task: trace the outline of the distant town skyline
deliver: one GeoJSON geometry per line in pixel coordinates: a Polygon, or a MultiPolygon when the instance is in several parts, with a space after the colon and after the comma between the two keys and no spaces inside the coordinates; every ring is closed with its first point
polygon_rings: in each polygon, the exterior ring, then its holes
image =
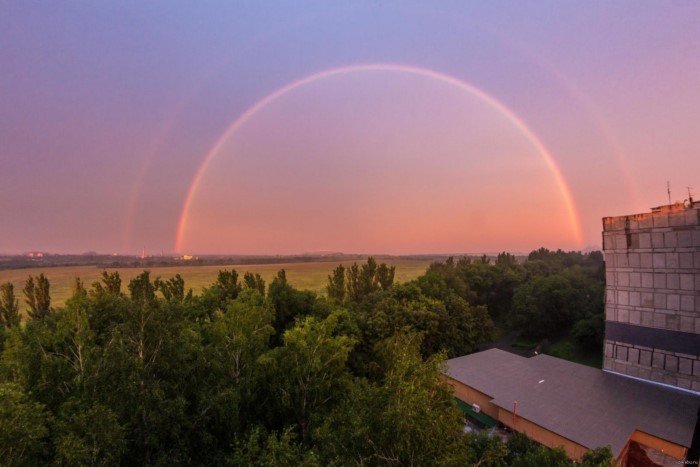
{"type": "Polygon", "coordinates": [[[700,4],[692,3],[618,2],[614,4],[563,4],[556,2],[519,2],[454,4],[367,2],[340,3],[280,2],[261,4],[154,2],[127,5],[62,2],[35,4],[5,3],[0,20],[0,185],[0,253],[19,254],[25,252],[138,254],[142,251],[188,254],[297,254],[316,251],[387,254],[513,251],[525,253],[540,246],[570,250],[601,246],[601,217],[636,212],[667,203],[666,182],[671,182],[672,202],[686,199],[688,188],[700,184],[700,85],[700,4]]]}

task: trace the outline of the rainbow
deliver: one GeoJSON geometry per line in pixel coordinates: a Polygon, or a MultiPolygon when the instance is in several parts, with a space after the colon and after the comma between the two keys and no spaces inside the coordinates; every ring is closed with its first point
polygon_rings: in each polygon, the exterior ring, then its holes
{"type": "Polygon", "coordinates": [[[298,88],[320,80],[343,74],[377,71],[397,72],[427,77],[456,87],[463,91],[480,98],[508,119],[530,142],[543,159],[553,176],[566,206],[568,219],[578,245],[582,246],[582,233],[578,214],[571,191],[553,157],[540,140],[518,116],[498,100],[467,82],[452,76],[426,68],[390,63],[371,63],[340,67],[314,73],[290,83],[265,96],[234,120],[206,155],[199,167],[187,192],[178,223],[175,245],[175,251],[181,252],[190,209],[197,189],[209,165],[230,136],[240,128],[259,111],[284,95],[298,88]]]}

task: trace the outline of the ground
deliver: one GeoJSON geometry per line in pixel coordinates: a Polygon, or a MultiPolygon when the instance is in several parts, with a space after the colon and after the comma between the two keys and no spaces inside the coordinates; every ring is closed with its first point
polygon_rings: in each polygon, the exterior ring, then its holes
{"type": "Polygon", "coordinates": [[[506,332],[499,330],[499,336],[494,342],[482,345],[479,350],[484,350],[492,348],[496,348],[527,357],[535,356],[535,352],[542,353],[567,360],[597,368],[602,368],[602,352],[598,349],[589,349],[582,346],[571,337],[567,336],[550,342],[546,340],[532,339],[525,338],[519,335],[519,332],[515,331],[506,332]]]}

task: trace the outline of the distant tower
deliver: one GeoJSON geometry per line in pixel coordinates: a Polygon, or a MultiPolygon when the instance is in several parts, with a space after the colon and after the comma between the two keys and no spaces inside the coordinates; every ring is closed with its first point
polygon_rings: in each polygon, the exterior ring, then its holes
{"type": "Polygon", "coordinates": [[[606,266],[606,317],[604,369],[626,375],[700,392],[700,204],[690,198],[683,203],[671,204],[655,208],[649,213],[615,217],[603,218],[603,244],[606,266]]]}

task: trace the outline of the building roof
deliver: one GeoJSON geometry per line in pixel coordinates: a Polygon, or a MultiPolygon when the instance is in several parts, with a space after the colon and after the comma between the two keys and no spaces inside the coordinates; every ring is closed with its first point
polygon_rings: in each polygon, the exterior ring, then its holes
{"type": "Polygon", "coordinates": [[[616,457],[620,452],[635,429],[690,448],[700,404],[700,397],[689,393],[637,380],[546,355],[525,358],[499,349],[491,349],[482,352],[447,360],[448,376],[493,398],[492,403],[511,412],[517,399],[517,415],[590,449],[610,445],[616,457]]]}

